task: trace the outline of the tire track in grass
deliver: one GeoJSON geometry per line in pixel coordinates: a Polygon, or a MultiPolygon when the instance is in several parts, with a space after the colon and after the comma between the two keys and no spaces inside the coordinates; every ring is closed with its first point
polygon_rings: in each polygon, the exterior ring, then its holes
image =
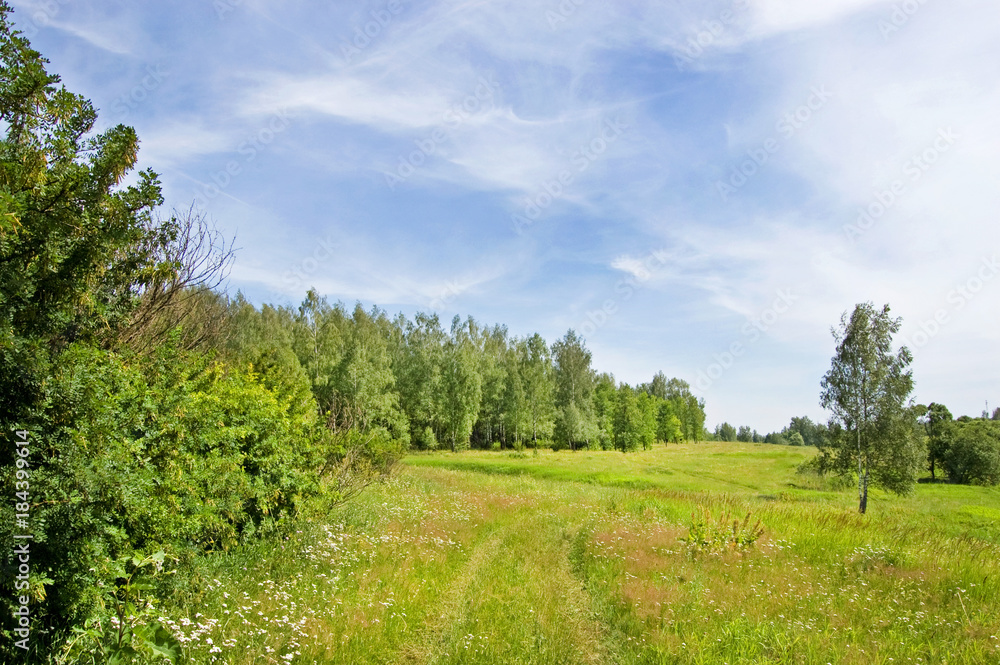
{"type": "MultiPolygon", "coordinates": [[[[601,665],[610,661],[602,627],[594,618],[591,598],[573,573],[569,557],[568,519],[552,513],[559,500],[542,492],[535,495],[536,500],[503,509],[484,525],[486,533],[450,584],[441,606],[426,614],[436,618],[422,630],[418,639],[400,653],[399,663],[438,665],[454,663],[545,663],[573,665],[601,665]]],[[[468,474],[470,498],[477,487],[475,481],[477,474],[468,474]]]]}
{"type": "Polygon", "coordinates": [[[553,581],[566,591],[567,602],[565,608],[565,620],[573,624],[573,631],[577,636],[576,644],[580,645],[582,658],[579,662],[592,664],[611,663],[608,646],[608,631],[597,621],[592,597],[581,581],[574,573],[570,557],[572,538],[564,529],[564,536],[557,559],[559,565],[553,576],[553,581]]]}
{"type": "MultiPolygon", "coordinates": [[[[440,643],[447,637],[448,627],[460,615],[470,585],[481,569],[488,556],[495,556],[500,542],[503,529],[498,529],[478,543],[458,574],[450,584],[441,607],[439,617],[421,630],[419,642],[408,645],[402,650],[399,663],[404,664],[427,663],[434,662],[433,655],[440,647],[440,643]]],[[[428,614],[436,615],[436,611],[428,614]]]]}

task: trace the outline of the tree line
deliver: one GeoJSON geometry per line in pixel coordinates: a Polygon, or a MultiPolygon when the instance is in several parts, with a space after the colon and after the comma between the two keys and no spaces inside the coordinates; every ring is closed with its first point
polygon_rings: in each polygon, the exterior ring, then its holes
{"type": "Polygon", "coordinates": [[[788,425],[781,430],[762,435],[755,430],[748,426],[736,427],[725,421],[716,427],[710,439],[717,441],[732,442],[764,443],[793,446],[809,446],[818,447],[822,445],[827,435],[827,428],[825,424],[813,422],[808,416],[793,417],[788,425]]]}
{"type": "Polygon", "coordinates": [[[322,416],[335,429],[354,425],[365,431],[376,427],[403,446],[418,450],[519,449],[528,446],[632,450],[648,447],[657,441],[672,442],[704,439],[704,401],[693,395],[687,382],[657,373],[648,384],[636,386],[616,382],[612,374],[596,372],[584,340],[572,330],[550,345],[538,333],[522,337],[511,335],[504,325],[482,325],[474,319],[455,317],[446,330],[436,314],[417,313],[411,320],[401,314],[392,318],[376,307],[366,311],[359,303],[351,310],[310,290],[298,308],[264,305],[258,310],[239,295],[231,301],[218,294],[215,306],[228,312],[230,330],[267,329],[259,344],[271,345],[270,357],[281,357],[291,374],[302,368],[322,416]]]}

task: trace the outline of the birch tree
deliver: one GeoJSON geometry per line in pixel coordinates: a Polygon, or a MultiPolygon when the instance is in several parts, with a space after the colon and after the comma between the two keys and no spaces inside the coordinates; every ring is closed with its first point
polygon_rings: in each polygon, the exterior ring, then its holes
{"type": "Polygon", "coordinates": [[[910,351],[904,346],[893,354],[891,337],[900,330],[901,319],[891,319],[889,305],[877,311],[871,302],[857,305],[850,317],[845,311],[839,328],[832,331],[837,344],[831,368],[822,380],[821,405],[832,412],[830,440],[821,447],[822,463],[826,468],[845,473],[855,468],[858,476],[859,512],[864,514],[867,508],[869,486],[874,485],[895,493],[904,494],[912,490],[927,454],[914,409],[907,408],[906,403],[913,389],[910,351]]]}

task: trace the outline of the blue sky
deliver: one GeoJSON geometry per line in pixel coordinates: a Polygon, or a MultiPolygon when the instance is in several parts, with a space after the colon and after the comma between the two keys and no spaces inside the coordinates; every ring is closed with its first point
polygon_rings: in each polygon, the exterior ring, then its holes
{"type": "Polygon", "coordinates": [[[185,209],[195,200],[240,247],[229,284],[258,303],[297,304],[311,285],[334,300],[379,305],[390,313],[435,310],[448,322],[456,313],[554,341],[572,327],[584,334],[596,367],[634,384],[660,371],[685,379],[706,399],[710,427],[724,420],[766,431],[782,427],[793,414],[827,419],[818,405],[819,382],[835,349],[829,329],[857,302],[889,303],[915,356],[916,400],[944,402],[958,416],[1000,406],[1000,224],[1000,122],[1000,6],[993,0],[739,0],[727,2],[471,1],[317,1],[209,0],[149,3],[16,0],[14,18],[70,89],[89,97],[101,111],[101,126],[132,124],[142,140],[140,164],[160,173],[169,207],[185,209]]]}

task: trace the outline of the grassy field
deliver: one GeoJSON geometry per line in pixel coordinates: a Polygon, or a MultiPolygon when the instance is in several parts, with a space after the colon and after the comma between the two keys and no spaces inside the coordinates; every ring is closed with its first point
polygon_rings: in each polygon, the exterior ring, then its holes
{"type": "Polygon", "coordinates": [[[643,453],[577,452],[526,454],[472,452],[410,456],[393,479],[346,507],[316,516],[282,544],[261,545],[205,565],[185,595],[161,610],[195,662],[257,663],[760,663],[879,664],[900,663],[1000,663],[1000,490],[921,483],[913,496],[902,498],[873,493],[866,516],[857,515],[855,490],[840,483],[795,472],[812,451],[760,444],[710,444],[660,446],[643,453]],[[721,515],[762,521],[763,533],[749,548],[693,548],[686,541],[693,517],[708,512],[729,530],[721,515]]]}

